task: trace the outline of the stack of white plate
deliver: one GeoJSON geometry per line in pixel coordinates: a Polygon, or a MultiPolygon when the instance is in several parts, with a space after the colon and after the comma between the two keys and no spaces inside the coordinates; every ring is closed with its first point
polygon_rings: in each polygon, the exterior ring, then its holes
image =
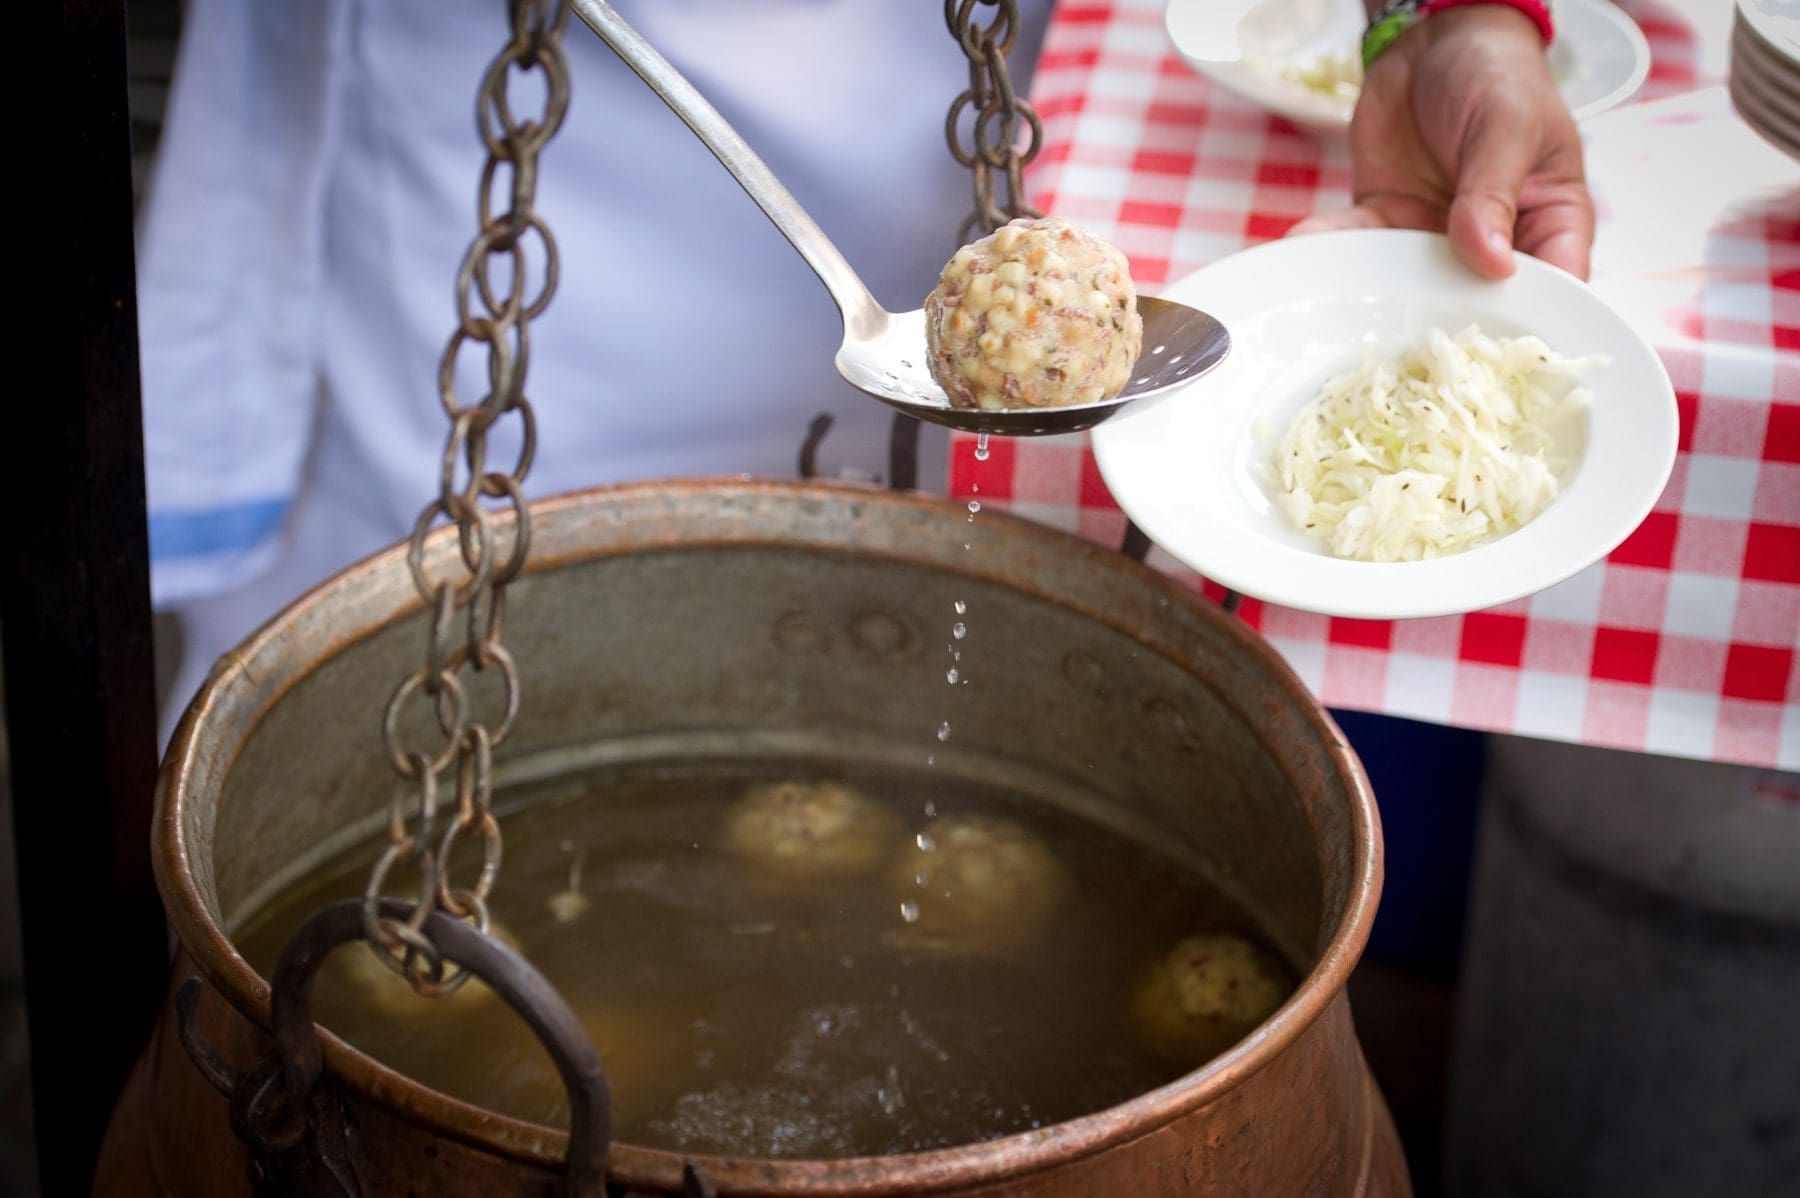
{"type": "Polygon", "coordinates": [[[1762,136],[1791,155],[1800,159],[1800,3],[1795,0],[1737,0],[1732,42],[1729,88],[1733,103],[1741,117],[1762,136]]]}

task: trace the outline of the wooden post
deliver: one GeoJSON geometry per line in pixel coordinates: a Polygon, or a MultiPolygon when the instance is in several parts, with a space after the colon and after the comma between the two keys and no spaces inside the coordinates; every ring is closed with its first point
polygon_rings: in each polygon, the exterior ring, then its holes
{"type": "Polygon", "coordinates": [[[44,1195],[87,1193],[99,1143],[116,1096],[149,1031],[168,971],[166,931],[152,876],[149,849],[156,742],[137,334],[125,28],[123,0],[65,0],[59,57],[30,119],[43,152],[20,156],[35,177],[32,232],[47,262],[48,287],[21,292],[24,329],[13,343],[16,358],[47,365],[38,384],[17,385],[11,402],[9,551],[0,575],[0,620],[40,1176],[44,1195]]]}

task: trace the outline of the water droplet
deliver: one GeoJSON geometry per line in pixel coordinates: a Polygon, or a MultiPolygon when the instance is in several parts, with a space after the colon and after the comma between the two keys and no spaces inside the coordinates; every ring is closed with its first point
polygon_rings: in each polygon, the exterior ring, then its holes
{"type": "Polygon", "coordinates": [[[967,505],[969,513],[973,516],[981,510],[981,505],[978,500],[970,499],[967,505]]]}
{"type": "Polygon", "coordinates": [[[970,489],[972,494],[978,494],[980,490],[979,483],[971,483],[970,489]]]}
{"type": "Polygon", "coordinates": [[[920,910],[918,904],[910,899],[900,903],[900,913],[904,921],[910,924],[916,922],[920,916],[920,910]]]}
{"type": "Polygon", "coordinates": [[[955,639],[960,640],[967,636],[967,629],[965,623],[958,622],[953,625],[952,634],[955,639]]]}
{"type": "Polygon", "coordinates": [[[924,813],[928,819],[937,817],[937,809],[934,801],[928,800],[924,805],[924,813]]]}
{"type": "Polygon", "coordinates": [[[928,754],[927,761],[927,766],[935,766],[936,760],[934,752],[933,754],[928,754]]]}
{"type": "Polygon", "coordinates": [[[926,887],[929,883],[929,878],[927,872],[921,871],[915,875],[915,884],[921,887],[926,887]]]}
{"type": "Polygon", "coordinates": [[[885,1114],[892,1116],[906,1104],[900,1085],[897,1068],[891,1064],[887,1070],[885,1086],[878,1087],[877,1095],[879,1104],[885,1114]]]}
{"type": "Polygon", "coordinates": [[[921,832],[916,835],[915,840],[918,848],[924,852],[932,852],[935,848],[935,841],[932,836],[925,832],[921,832]]]}
{"type": "Polygon", "coordinates": [[[946,676],[947,682],[952,685],[958,684],[959,678],[958,670],[953,667],[947,671],[946,676]]]}
{"type": "Polygon", "coordinates": [[[954,601],[954,610],[958,615],[966,614],[967,610],[967,605],[965,601],[961,600],[954,601]]]}
{"type": "Polygon", "coordinates": [[[937,737],[940,742],[947,742],[951,733],[951,728],[948,721],[944,721],[940,725],[937,731],[937,737]]]}
{"type": "Polygon", "coordinates": [[[987,461],[990,455],[989,444],[989,433],[979,433],[974,454],[977,461],[987,461]]]}

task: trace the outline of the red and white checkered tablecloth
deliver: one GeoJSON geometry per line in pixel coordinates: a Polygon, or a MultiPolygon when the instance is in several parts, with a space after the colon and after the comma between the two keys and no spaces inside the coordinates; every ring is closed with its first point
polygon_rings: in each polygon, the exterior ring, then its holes
{"type": "MultiPolygon", "coordinates": [[[[1245,600],[1239,614],[1268,637],[1326,704],[1467,727],[1785,769],[1800,765],[1800,249],[1800,165],[1789,185],[1693,218],[1691,261],[1644,263],[1644,279],[1631,278],[1630,247],[1606,255],[1625,204],[1656,205],[1660,198],[1608,194],[1604,175],[1593,178],[1601,218],[1595,282],[1610,299],[1650,305],[1650,316],[1627,312],[1664,357],[1680,402],[1682,433],[1675,471],[1652,516],[1604,562],[1528,599],[1466,616],[1386,623],[1329,618],[1245,600]]],[[[1045,143],[1027,178],[1034,203],[1106,235],[1130,257],[1135,278],[1146,291],[1243,247],[1281,236],[1303,216],[1348,204],[1349,155],[1211,86],[1176,57],[1163,32],[1164,0],[1064,0],[1054,12],[1030,95],[1045,123],[1045,143]]],[[[1119,545],[1127,522],[1101,480],[1085,436],[994,442],[987,461],[975,461],[973,438],[957,435],[951,445],[950,491],[1103,542],[1119,545]]],[[[1669,137],[1750,136],[1726,105],[1702,43],[1729,30],[1697,27],[1685,10],[1640,0],[1625,4],[1653,46],[1651,78],[1629,109],[1669,125],[1669,137]]],[[[1221,591],[1154,549],[1149,561],[1220,598],[1221,591]]],[[[1599,121],[1587,126],[1590,172],[1603,160],[1599,121]]],[[[1630,235],[1658,247],[1678,243],[1637,221],[1630,235]]]]}

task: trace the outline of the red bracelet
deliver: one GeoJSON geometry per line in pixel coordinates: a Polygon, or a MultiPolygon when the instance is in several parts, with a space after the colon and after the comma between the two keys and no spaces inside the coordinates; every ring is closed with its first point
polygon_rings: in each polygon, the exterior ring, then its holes
{"type": "Polygon", "coordinates": [[[1546,46],[1552,44],[1554,37],[1554,27],[1549,4],[1544,0],[1427,0],[1420,8],[1421,15],[1428,15],[1442,10],[1474,4],[1501,4],[1523,13],[1535,24],[1546,46]]]}
{"type": "Polygon", "coordinates": [[[1401,35],[1429,15],[1440,10],[1472,4],[1501,4],[1519,11],[1534,22],[1547,47],[1554,39],[1554,29],[1549,0],[1387,0],[1371,19],[1362,42],[1362,58],[1365,69],[1401,35]]]}

